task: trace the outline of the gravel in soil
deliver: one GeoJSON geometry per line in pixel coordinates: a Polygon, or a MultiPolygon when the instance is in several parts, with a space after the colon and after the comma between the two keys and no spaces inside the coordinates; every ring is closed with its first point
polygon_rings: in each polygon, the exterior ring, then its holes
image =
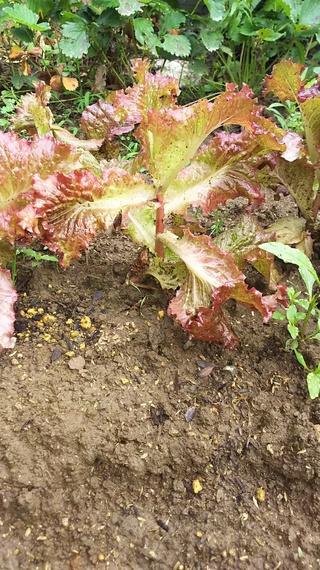
{"type": "Polygon", "coordinates": [[[147,290],[127,284],[126,277],[134,257],[134,246],[121,234],[97,239],[87,258],[73,263],[65,273],[50,264],[19,274],[20,295],[17,310],[17,342],[14,349],[0,354],[0,568],[4,570],[90,570],[94,568],[140,570],[187,570],[226,569],[283,570],[320,568],[319,506],[320,444],[320,402],[308,400],[304,374],[291,354],[283,350],[286,337],[285,324],[274,321],[262,326],[260,315],[234,303],[227,304],[228,315],[241,342],[235,351],[191,341],[166,313],[168,298],[153,282],[147,290]]]}

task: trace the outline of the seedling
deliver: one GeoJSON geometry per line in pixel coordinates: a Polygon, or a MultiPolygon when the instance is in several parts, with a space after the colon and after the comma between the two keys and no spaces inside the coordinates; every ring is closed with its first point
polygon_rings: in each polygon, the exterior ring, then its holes
{"type": "Polygon", "coordinates": [[[215,220],[213,224],[211,225],[209,234],[211,237],[216,236],[223,232],[224,230],[224,217],[221,217],[221,216],[218,210],[215,210],[214,214],[215,220]]]}
{"type": "Polygon", "coordinates": [[[320,363],[313,369],[308,366],[302,353],[303,348],[312,341],[320,341],[320,309],[318,305],[320,296],[320,280],[309,258],[302,252],[287,245],[278,242],[274,242],[259,246],[264,250],[275,255],[281,259],[286,263],[296,264],[307,291],[303,292],[291,285],[287,290],[288,294],[289,304],[284,314],[278,311],[274,311],[273,318],[280,320],[287,320],[287,327],[290,337],[286,342],[285,346],[287,350],[293,351],[299,364],[308,372],[307,377],[307,383],[309,394],[311,399],[318,397],[320,393],[320,363]]]}
{"type": "MultiPolygon", "coordinates": [[[[24,259],[31,258],[31,267],[35,268],[43,261],[49,261],[53,262],[58,263],[59,260],[56,256],[34,250],[30,248],[19,248],[15,250],[15,254],[12,261],[11,270],[12,280],[14,284],[16,282],[17,274],[17,259],[18,255],[22,255],[24,259]]],[[[43,251],[49,250],[48,248],[44,246],[43,251]]]]}
{"type": "Polygon", "coordinates": [[[269,105],[266,109],[277,121],[281,128],[295,131],[295,132],[299,133],[303,131],[303,118],[301,113],[296,102],[288,101],[282,102],[274,102],[269,105]]]}

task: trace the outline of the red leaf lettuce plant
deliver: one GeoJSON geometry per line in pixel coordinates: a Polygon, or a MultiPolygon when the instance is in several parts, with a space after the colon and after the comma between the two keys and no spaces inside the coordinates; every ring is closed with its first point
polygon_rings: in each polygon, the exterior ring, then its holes
{"type": "MultiPolygon", "coordinates": [[[[273,256],[259,248],[260,244],[274,239],[274,233],[262,230],[252,212],[263,202],[257,171],[267,156],[280,157],[286,162],[295,160],[299,153],[299,138],[287,133],[262,116],[262,110],[246,85],[239,92],[234,84],[227,84],[225,92],[211,102],[201,100],[189,106],[179,106],[176,100],[179,92],[176,80],[149,72],[147,61],[135,60],[133,64],[136,83],[124,91],[117,91],[109,101],[101,101],[87,108],[83,114],[81,126],[89,140],[81,142],[55,125],[48,104],[50,95],[47,85],[39,84],[34,95],[28,95],[22,101],[12,125],[15,130],[27,129],[34,134],[33,140],[20,139],[14,132],[0,134],[0,252],[17,243],[39,240],[58,256],[64,269],[87,248],[98,230],[108,230],[121,210],[122,228],[139,245],[147,247],[150,253],[150,262],[146,270],[158,280],[162,287],[177,291],[176,296],[170,301],[168,311],[193,338],[234,347],[238,339],[225,318],[222,305],[230,298],[260,312],[265,322],[270,318],[278,302],[285,303],[285,286],[277,284],[279,277],[273,265],[273,256]],[[201,207],[206,214],[236,197],[245,198],[246,208],[238,225],[215,239],[192,230],[189,207],[201,207]],[[140,143],[140,152],[135,158],[124,161],[98,161],[90,151],[130,130],[140,143]],[[267,280],[271,292],[267,295],[247,286],[243,271],[248,263],[256,268],[267,280]],[[240,126],[235,133],[221,129],[230,125],[240,126]]],[[[0,348],[10,347],[14,319],[13,306],[16,295],[7,270],[1,268],[0,299],[1,309],[0,348]]],[[[6,263],[6,255],[1,253],[2,264],[6,263]]]]}
{"type": "Polygon", "coordinates": [[[301,113],[304,133],[304,142],[302,150],[302,156],[291,162],[287,161],[277,153],[269,155],[267,179],[270,185],[272,176],[276,183],[281,184],[290,192],[309,228],[313,229],[320,205],[320,195],[319,191],[320,175],[320,75],[309,87],[302,77],[306,67],[297,62],[295,63],[291,60],[283,60],[273,68],[272,75],[266,77],[264,95],[271,94],[279,99],[283,103],[289,101],[296,104],[301,113]]]}

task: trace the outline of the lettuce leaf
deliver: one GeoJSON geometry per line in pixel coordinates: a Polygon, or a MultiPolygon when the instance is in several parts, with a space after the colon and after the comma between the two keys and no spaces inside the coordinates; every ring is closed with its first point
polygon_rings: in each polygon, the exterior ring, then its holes
{"type": "Polygon", "coordinates": [[[167,231],[160,237],[161,241],[185,262],[187,273],[186,279],[178,291],[176,296],[169,304],[168,313],[176,316],[176,319],[193,338],[209,342],[219,342],[230,348],[235,346],[237,339],[226,319],[222,309],[223,303],[232,298],[253,309],[257,310],[262,314],[264,322],[268,321],[279,302],[286,303],[286,286],[280,285],[275,293],[271,295],[262,296],[262,293],[254,288],[249,289],[245,282],[245,276],[238,268],[234,262],[233,255],[222,251],[219,247],[213,244],[210,236],[194,236],[186,230],[182,239],[178,239],[172,232],[167,231]]]}
{"type": "Polygon", "coordinates": [[[174,107],[176,103],[176,99],[180,92],[177,79],[173,77],[168,77],[159,72],[154,74],[149,72],[150,63],[144,60],[138,58],[133,61],[132,66],[136,82],[132,87],[128,87],[125,91],[121,90],[117,91],[115,96],[110,99],[116,110],[116,115],[119,120],[126,121],[132,124],[136,124],[147,118],[148,111],[152,109],[158,110],[164,108],[170,108],[174,107]]]}
{"type": "Polygon", "coordinates": [[[241,133],[234,133],[230,134],[223,132],[217,133],[213,139],[196,153],[190,164],[180,171],[175,179],[164,193],[165,209],[166,214],[173,212],[183,215],[191,203],[193,207],[201,206],[206,213],[216,209],[218,205],[224,205],[227,200],[241,196],[247,198],[250,205],[250,209],[254,209],[264,201],[264,197],[260,192],[260,185],[256,177],[251,159],[260,153],[261,148],[257,137],[252,137],[246,130],[241,133]]]}
{"type": "Polygon", "coordinates": [[[314,219],[318,213],[320,200],[318,193],[320,182],[320,170],[319,166],[320,158],[320,87],[319,82],[315,83],[308,87],[301,76],[305,66],[299,63],[294,63],[290,60],[284,60],[274,66],[272,74],[266,78],[265,85],[266,85],[265,94],[273,93],[282,101],[290,100],[296,102],[302,114],[308,158],[311,164],[304,162],[295,162],[289,167],[284,167],[280,162],[280,169],[286,171],[290,192],[296,200],[303,216],[307,219],[314,219]],[[299,188],[295,190],[295,184],[299,179],[299,188]],[[318,185],[312,185],[315,179],[318,185]],[[312,175],[312,164],[314,168],[314,174],[312,175]]]}
{"type": "Polygon", "coordinates": [[[83,153],[71,147],[56,140],[49,134],[42,138],[37,137],[32,141],[21,139],[14,133],[4,133],[0,131],[0,239],[6,238],[13,243],[17,239],[25,236],[25,230],[37,233],[37,227],[32,208],[29,204],[33,197],[32,189],[34,172],[42,179],[53,173],[59,171],[67,173],[77,168],[82,168],[82,161],[83,153]]]}
{"type": "Polygon", "coordinates": [[[42,81],[41,81],[35,85],[35,93],[25,95],[21,100],[20,106],[17,106],[16,113],[11,120],[12,129],[18,132],[25,128],[30,133],[38,133],[38,135],[42,137],[51,130],[53,119],[52,112],[48,106],[51,96],[51,88],[42,81]]]}
{"type": "Polygon", "coordinates": [[[144,205],[149,200],[153,200],[155,195],[153,186],[146,183],[142,175],[138,174],[133,175],[119,168],[111,168],[103,171],[101,179],[89,170],[74,171],[67,175],[60,173],[50,176],[43,180],[39,175],[35,175],[33,180],[34,202],[34,209],[43,229],[43,242],[52,251],[61,255],[61,264],[65,269],[72,259],[81,257],[81,249],[86,249],[98,230],[107,230],[111,227],[116,216],[121,210],[124,223],[130,207],[144,205]]]}
{"type": "Polygon", "coordinates": [[[7,348],[12,348],[14,344],[12,336],[14,331],[14,322],[15,318],[14,311],[14,304],[18,298],[12,282],[10,272],[0,266],[0,312],[1,316],[0,323],[0,350],[7,348]]]}
{"type": "Polygon", "coordinates": [[[98,102],[87,107],[82,114],[81,123],[81,127],[88,137],[94,139],[105,138],[110,141],[115,135],[119,135],[127,133],[133,130],[134,126],[133,122],[126,121],[122,124],[116,116],[116,108],[106,101],[99,100],[98,102]]]}

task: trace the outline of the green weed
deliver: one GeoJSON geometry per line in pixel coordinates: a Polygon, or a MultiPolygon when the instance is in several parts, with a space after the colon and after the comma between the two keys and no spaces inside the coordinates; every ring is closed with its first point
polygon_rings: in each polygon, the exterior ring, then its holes
{"type": "Polygon", "coordinates": [[[277,311],[273,313],[273,318],[287,322],[287,329],[290,337],[285,344],[285,348],[294,352],[296,358],[299,363],[307,372],[307,384],[310,397],[312,400],[320,395],[320,363],[313,369],[308,366],[302,353],[303,349],[310,344],[311,341],[320,341],[320,310],[319,306],[320,294],[320,280],[316,271],[308,257],[302,252],[289,246],[278,242],[260,245],[261,249],[272,253],[281,259],[286,263],[291,263],[297,265],[301,277],[307,290],[301,291],[293,286],[287,288],[289,304],[284,314],[277,311]]]}

